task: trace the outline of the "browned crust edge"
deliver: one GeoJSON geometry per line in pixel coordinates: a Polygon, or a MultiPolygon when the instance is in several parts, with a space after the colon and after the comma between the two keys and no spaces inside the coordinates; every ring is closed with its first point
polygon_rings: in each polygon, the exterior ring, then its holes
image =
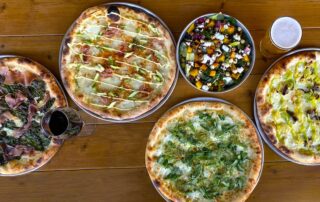
{"type": "Polygon", "coordinates": [[[263,76],[258,84],[256,91],[256,97],[257,115],[260,124],[263,131],[270,142],[276,149],[289,158],[293,159],[293,160],[303,164],[307,163],[310,164],[315,164],[320,163],[320,156],[311,156],[304,155],[296,151],[289,150],[286,146],[281,144],[277,142],[275,125],[271,125],[265,122],[265,118],[271,109],[271,107],[266,101],[266,92],[272,79],[277,75],[281,75],[287,71],[289,63],[296,59],[299,60],[314,60],[319,55],[320,55],[319,51],[307,50],[290,55],[282,59],[274,64],[270,68],[263,76]]]}
{"type": "MultiPolygon", "coordinates": [[[[42,65],[28,58],[23,57],[19,56],[14,56],[12,57],[6,57],[0,59],[1,65],[5,65],[9,63],[13,64],[15,63],[21,65],[25,65],[26,71],[31,72],[37,76],[41,77],[42,80],[46,82],[47,87],[50,93],[50,95],[56,98],[54,105],[57,107],[67,107],[67,101],[63,92],[52,73],[48,70],[42,65]]],[[[62,141],[57,141],[52,139],[50,145],[42,154],[40,158],[34,161],[30,161],[29,164],[20,164],[18,160],[11,161],[6,164],[10,167],[10,172],[6,173],[0,173],[0,175],[6,176],[7,175],[16,175],[23,174],[38,168],[42,166],[55,155],[64,142],[62,141]]]]}
{"type": "Polygon", "coordinates": [[[177,66],[175,58],[175,46],[170,34],[160,21],[142,11],[142,10],[121,5],[117,6],[120,10],[121,9],[134,12],[138,15],[142,15],[146,19],[156,25],[166,39],[172,41],[172,45],[169,52],[170,70],[168,77],[169,80],[164,83],[166,83],[162,88],[161,92],[159,96],[152,100],[146,105],[142,105],[136,109],[131,111],[125,112],[120,115],[97,109],[90,106],[74,95],[74,93],[71,89],[71,86],[74,85],[72,81],[68,72],[65,67],[66,63],[66,58],[70,53],[67,44],[72,41],[73,35],[75,34],[74,31],[78,26],[80,26],[82,21],[98,10],[102,9],[105,10],[110,6],[102,5],[99,6],[91,7],[84,11],[78,18],[70,29],[70,32],[65,36],[65,40],[62,49],[61,65],[60,69],[61,77],[64,83],[65,88],[70,96],[80,107],[84,109],[90,113],[97,115],[103,119],[110,119],[119,120],[132,119],[144,114],[154,108],[166,97],[170,90],[173,84],[176,77],[177,70],[177,66]]]}
{"type": "Polygon", "coordinates": [[[186,201],[186,198],[182,199],[177,197],[175,192],[168,189],[165,184],[162,183],[151,170],[154,163],[152,159],[152,155],[154,151],[154,147],[152,145],[158,140],[164,138],[160,136],[161,131],[165,129],[168,122],[174,119],[181,117],[182,113],[188,110],[192,109],[196,110],[199,109],[222,110],[228,113],[238,120],[244,121],[245,125],[244,128],[244,132],[248,139],[250,139],[251,147],[253,148],[256,155],[256,159],[253,162],[252,168],[249,175],[249,179],[246,186],[243,191],[239,192],[234,196],[226,196],[232,201],[245,201],[249,196],[257,184],[262,167],[263,156],[262,152],[262,146],[259,139],[258,134],[253,124],[249,118],[237,107],[219,102],[204,102],[198,101],[181,105],[169,111],[162,116],[157,122],[150,133],[146,148],[145,158],[146,168],[151,179],[151,180],[160,193],[166,198],[172,201],[186,201]]]}

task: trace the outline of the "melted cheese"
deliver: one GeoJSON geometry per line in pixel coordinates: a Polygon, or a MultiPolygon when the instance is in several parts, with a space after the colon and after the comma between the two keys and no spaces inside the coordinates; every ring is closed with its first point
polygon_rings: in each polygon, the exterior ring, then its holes
{"type": "Polygon", "coordinates": [[[76,72],[75,79],[78,85],[76,89],[73,90],[85,96],[84,102],[93,106],[101,108],[126,110],[135,108],[143,103],[147,103],[151,96],[145,96],[141,98],[139,92],[146,94],[158,94],[166,80],[170,79],[166,75],[170,73],[170,62],[167,53],[167,47],[172,47],[172,41],[169,40],[163,41],[164,37],[154,25],[149,23],[144,22],[134,16],[130,16],[115,14],[119,16],[120,20],[115,23],[110,22],[105,10],[98,10],[85,18],[73,31],[76,35],[68,45],[72,54],[67,60],[66,65],[70,71],[76,72]],[[109,96],[107,98],[116,102],[113,107],[103,104],[105,96],[96,96],[100,93],[112,93],[121,97],[109,96]],[[147,92],[139,89],[145,84],[149,85],[151,90],[147,92]],[[95,79],[96,72],[101,73],[99,77],[95,79]],[[128,99],[132,100],[143,99],[136,102],[129,101],[128,99]]]}
{"type": "MultiPolygon", "coordinates": [[[[213,201],[207,196],[205,196],[199,185],[205,186],[209,183],[208,179],[215,179],[218,170],[224,170],[223,175],[228,179],[233,178],[242,177],[246,171],[238,170],[235,166],[239,160],[243,162],[255,158],[254,150],[246,143],[247,139],[238,137],[242,123],[232,117],[226,114],[222,115],[212,111],[208,114],[203,115],[199,114],[191,117],[189,115],[181,116],[181,119],[177,119],[170,121],[167,125],[166,129],[160,134],[164,136],[159,142],[155,142],[150,146],[154,147],[153,157],[158,159],[151,169],[158,177],[162,178],[163,182],[169,186],[180,191],[179,187],[182,187],[187,184],[185,188],[189,190],[188,186],[192,186],[192,191],[186,192],[181,191],[181,194],[190,199],[197,201],[213,201]],[[220,156],[226,153],[232,156],[231,152],[236,156],[234,164],[226,165],[220,156]],[[242,161],[240,155],[247,155],[249,159],[242,161]],[[220,150],[214,150],[221,144],[225,146],[220,150]],[[180,181],[177,186],[176,181],[180,181]],[[235,147],[236,149],[229,149],[235,147]]],[[[227,187],[230,182],[226,181],[222,181],[227,187]]]]}
{"type": "Polygon", "coordinates": [[[269,85],[267,96],[267,102],[272,105],[272,109],[265,119],[268,123],[276,124],[276,136],[279,142],[283,144],[291,150],[299,151],[301,149],[312,151],[313,154],[320,155],[320,130],[319,132],[320,125],[319,120],[315,120],[311,119],[310,111],[319,116],[320,112],[319,106],[320,104],[319,92],[313,90],[314,85],[320,85],[320,74],[314,72],[319,72],[319,62],[308,63],[295,59],[289,64],[289,69],[281,75],[274,76],[269,85]],[[284,88],[287,88],[284,93],[284,88]]]}

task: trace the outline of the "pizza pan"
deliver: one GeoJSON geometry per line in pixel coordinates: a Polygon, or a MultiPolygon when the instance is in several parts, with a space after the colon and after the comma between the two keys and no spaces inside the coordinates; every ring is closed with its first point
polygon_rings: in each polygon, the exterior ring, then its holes
{"type": "MultiPolygon", "coordinates": [[[[254,117],[256,124],[258,130],[260,135],[264,141],[276,154],[285,159],[289,161],[300,165],[311,166],[316,166],[320,165],[320,163],[306,163],[300,162],[291,158],[282,152],[277,148],[273,145],[267,136],[262,129],[260,121],[258,117],[257,107],[256,100],[257,92],[256,90],[254,101],[254,107],[253,105],[254,111],[254,117]]],[[[294,54],[305,51],[320,51],[320,48],[304,48],[296,50],[295,50],[288,53],[284,55],[279,58],[274,62],[270,65],[261,78],[263,78],[270,69],[277,63],[283,59],[294,54]]]]}
{"type": "MultiPolygon", "coordinates": [[[[127,119],[118,120],[110,118],[104,118],[97,114],[81,106],[81,105],[68,89],[66,88],[66,84],[64,80],[65,79],[62,79],[62,83],[70,97],[77,105],[77,106],[90,115],[101,120],[116,123],[126,123],[136,121],[140,119],[144,118],[152,114],[160,108],[168,99],[171,95],[176,85],[178,78],[179,73],[178,68],[177,66],[176,68],[176,72],[174,80],[171,87],[170,88],[166,95],[158,104],[148,111],[136,117],[127,119]]],[[[176,44],[175,39],[173,34],[169,28],[166,24],[161,18],[151,11],[143,7],[136,4],[123,2],[114,2],[110,3],[106,3],[101,5],[110,6],[125,6],[142,11],[148,15],[158,20],[161,24],[167,31],[170,35],[174,46],[176,49],[176,44]]],[[[63,49],[65,42],[69,34],[74,26],[76,22],[77,21],[74,21],[67,31],[62,40],[59,53],[59,63],[60,75],[62,75],[62,71],[61,67],[62,67],[61,61],[62,57],[63,49]]]]}
{"type": "MultiPolygon", "coordinates": [[[[47,71],[55,80],[60,90],[61,91],[66,102],[66,107],[68,107],[68,103],[67,98],[63,89],[58,81],[54,75],[43,65],[29,58],[21,56],[15,55],[0,55],[0,60],[6,58],[20,58],[27,59],[37,64],[47,71]]],[[[58,151],[54,154],[54,155],[49,158],[42,164],[37,167],[30,169],[27,170],[23,172],[15,174],[0,174],[0,176],[10,177],[13,176],[18,176],[27,174],[39,169],[40,168],[45,165],[55,156],[58,151]]],[[[59,148],[59,149],[62,147],[63,141],[62,139],[62,143],[59,148]]]]}
{"type": "Polygon", "coordinates": [[[248,70],[243,77],[241,81],[237,84],[233,86],[222,91],[205,91],[201,89],[199,89],[193,84],[191,82],[186,76],[183,69],[180,64],[180,55],[179,53],[180,45],[188,29],[191,25],[192,24],[199,19],[205,17],[209,17],[217,14],[219,13],[209,13],[202,15],[194,19],[185,27],[183,31],[182,31],[177,43],[176,54],[176,59],[179,70],[182,75],[187,82],[194,88],[200,91],[211,94],[219,94],[231,91],[235,89],[241,85],[249,76],[251,72],[254,67],[256,57],[254,40],[253,39],[249,31],[242,22],[232,16],[222,13],[225,17],[231,17],[236,20],[237,24],[237,26],[241,27],[249,41],[252,47],[250,55],[251,57],[251,61],[250,66],[248,70]]]}
{"type": "MultiPolygon", "coordinates": [[[[241,109],[235,105],[225,100],[219,98],[209,97],[198,97],[194,98],[188,99],[177,104],[172,107],[163,114],[165,114],[177,107],[188,103],[195,102],[219,102],[230,105],[236,108],[242,112],[248,119],[252,125],[255,129],[257,134],[258,140],[261,147],[261,167],[257,181],[253,190],[254,190],[257,185],[258,184],[262,174],[264,163],[264,146],[261,138],[259,134],[259,132],[254,123],[248,115],[241,109]]],[[[152,183],[154,187],[157,191],[163,198],[165,201],[170,202],[172,202],[164,196],[154,183],[152,180],[152,183]]]]}

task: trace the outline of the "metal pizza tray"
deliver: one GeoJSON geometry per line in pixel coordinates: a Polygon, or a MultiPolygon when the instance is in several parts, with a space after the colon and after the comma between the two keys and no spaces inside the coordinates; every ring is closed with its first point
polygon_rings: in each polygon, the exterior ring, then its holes
{"type": "MultiPolygon", "coordinates": [[[[47,71],[48,75],[49,74],[55,79],[56,83],[58,86],[63,95],[63,97],[66,103],[66,107],[68,107],[68,101],[64,91],[60,84],[54,75],[43,65],[29,58],[21,56],[15,55],[0,55],[0,60],[6,58],[20,58],[27,59],[37,64],[47,71]]],[[[26,170],[26,171],[20,173],[14,174],[0,174],[0,176],[6,176],[4,177],[10,176],[8,177],[14,176],[18,176],[27,174],[39,169],[40,168],[48,163],[59,151],[62,146],[63,142],[61,139],[62,143],[59,147],[59,150],[52,156],[44,162],[38,166],[34,168],[26,170]]]]}
{"type": "Polygon", "coordinates": [[[239,83],[233,86],[222,91],[207,91],[200,89],[199,89],[189,80],[185,74],[184,70],[181,66],[180,61],[180,45],[189,27],[196,21],[201,18],[205,17],[209,17],[217,14],[219,13],[209,13],[202,15],[192,20],[184,29],[181,33],[177,44],[176,53],[176,59],[179,70],[184,78],[187,82],[189,84],[194,88],[200,91],[210,94],[219,94],[231,91],[241,86],[249,76],[254,67],[256,56],[255,44],[250,32],[242,22],[241,22],[236,18],[232,16],[228,15],[224,13],[220,13],[226,17],[231,17],[236,20],[237,24],[237,26],[241,27],[243,31],[248,39],[252,47],[251,52],[251,61],[250,66],[248,70],[243,77],[239,83]]]}
{"type": "MultiPolygon", "coordinates": [[[[153,108],[146,112],[136,117],[128,119],[123,119],[119,120],[110,118],[104,118],[97,114],[87,109],[81,105],[73,95],[71,91],[67,88],[66,89],[66,85],[65,81],[62,76],[62,67],[61,62],[63,50],[63,48],[69,34],[76,23],[77,18],[69,28],[65,34],[62,40],[59,53],[59,67],[62,83],[71,99],[75,102],[77,106],[90,115],[94,117],[102,120],[111,122],[116,123],[126,123],[136,121],[140,119],[144,118],[152,114],[160,108],[168,99],[171,95],[176,85],[178,78],[179,73],[178,66],[176,66],[176,72],[174,80],[172,84],[172,85],[164,98],[156,105],[153,108]]],[[[110,3],[106,3],[101,5],[108,6],[125,6],[142,11],[148,15],[154,18],[160,22],[163,27],[164,25],[164,27],[170,35],[174,46],[176,49],[176,44],[175,39],[173,34],[163,20],[151,11],[141,6],[132,3],[120,2],[114,2],[110,3]]]]}
{"type": "MultiPolygon", "coordinates": [[[[257,106],[256,102],[257,90],[256,90],[255,94],[253,107],[254,113],[254,117],[256,124],[258,130],[260,135],[264,141],[276,154],[285,159],[289,161],[300,165],[311,166],[316,166],[320,165],[320,163],[306,163],[300,162],[291,158],[285,154],[273,145],[270,140],[264,132],[264,131],[261,126],[260,121],[258,117],[257,106]]],[[[274,62],[270,65],[261,78],[261,80],[258,82],[260,83],[262,79],[270,69],[277,63],[283,59],[287,57],[295,54],[300,52],[307,51],[320,51],[320,48],[303,48],[301,49],[295,50],[288,53],[284,55],[279,58],[274,62]]]]}
{"type": "MultiPolygon", "coordinates": [[[[264,147],[263,142],[259,134],[259,132],[255,125],[249,116],[241,109],[235,105],[225,100],[219,98],[209,97],[195,97],[197,98],[192,98],[181,102],[175,105],[165,112],[163,116],[167,113],[175,108],[180,106],[186,104],[193,102],[220,102],[225,104],[230,105],[239,110],[246,116],[252,125],[255,129],[261,149],[261,156],[262,154],[261,163],[261,167],[258,178],[257,179],[257,184],[256,182],[254,189],[253,187],[253,191],[257,185],[258,184],[262,174],[264,162],[264,147]]],[[[152,180],[152,183],[154,187],[157,191],[163,198],[165,201],[170,202],[170,200],[164,196],[154,183],[152,180]]]]}

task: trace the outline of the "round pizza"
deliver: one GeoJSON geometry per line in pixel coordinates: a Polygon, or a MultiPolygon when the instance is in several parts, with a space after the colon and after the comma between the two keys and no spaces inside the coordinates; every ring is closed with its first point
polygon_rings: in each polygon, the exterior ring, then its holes
{"type": "Polygon", "coordinates": [[[65,107],[67,104],[63,93],[57,83],[53,75],[41,65],[26,58],[12,56],[0,58],[0,175],[14,175],[21,174],[39,167],[48,161],[57,151],[61,145],[62,141],[46,136],[41,130],[41,120],[45,113],[49,110],[56,107],[65,107]]]}
{"type": "Polygon", "coordinates": [[[260,81],[256,93],[256,97],[257,115],[263,131],[270,142],[279,150],[284,154],[297,162],[304,163],[320,163],[320,51],[301,51],[284,58],[274,64],[266,73],[260,81]]]}
{"type": "Polygon", "coordinates": [[[117,120],[132,119],[137,117],[157,106],[160,102],[168,93],[174,83],[177,69],[175,58],[175,45],[170,33],[164,25],[157,19],[138,8],[122,5],[103,5],[90,8],[83,12],[70,29],[62,46],[61,59],[61,76],[67,90],[73,99],[84,109],[102,118],[117,120]]]}
{"type": "Polygon", "coordinates": [[[262,169],[263,153],[263,149],[255,128],[250,119],[237,108],[231,105],[218,102],[208,102],[196,101],[181,105],[166,113],[155,125],[149,137],[146,150],[146,165],[150,178],[157,189],[168,201],[245,201],[253,190],[259,179],[260,173],[262,169]]]}

